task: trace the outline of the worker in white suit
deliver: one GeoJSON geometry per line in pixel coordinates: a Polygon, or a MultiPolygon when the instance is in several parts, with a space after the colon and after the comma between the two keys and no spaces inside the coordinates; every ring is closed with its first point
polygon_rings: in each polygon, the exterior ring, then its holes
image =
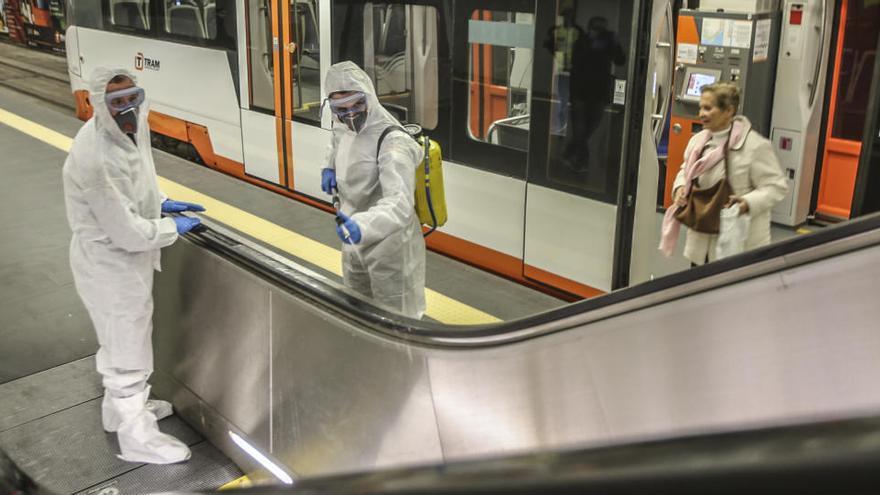
{"type": "Polygon", "coordinates": [[[117,433],[122,458],[126,461],[163,464],[185,461],[191,456],[188,447],[177,439],[158,430],[157,420],[172,413],[171,405],[163,401],[148,400],[150,388],[146,382],[153,370],[152,333],[152,291],[154,270],[160,270],[160,248],[170,245],[200,222],[198,218],[188,216],[162,217],[161,212],[204,211],[200,205],[167,200],[159,190],[152,154],[144,90],[136,85],[136,77],[126,70],[99,68],[91,76],[90,100],[95,114],[78,132],[63,168],[63,178],[67,216],[72,233],[70,262],[77,290],[88,311],[95,328],[99,345],[96,362],[105,390],[102,412],[104,430],[117,433]]]}

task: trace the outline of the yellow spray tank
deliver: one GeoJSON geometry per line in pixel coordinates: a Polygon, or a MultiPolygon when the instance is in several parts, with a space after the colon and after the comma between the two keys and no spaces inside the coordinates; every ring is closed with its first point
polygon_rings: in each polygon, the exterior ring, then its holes
{"type": "Polygon", "coordinates": [[[442,153],[439,143],[422,134],[420,126],[408,124],[403,128],[395,126],[385,129],[378,140],[377,149],[377,161],[382,142],[388,133],[395,130],[400,130],[406,132],[416,140],[422,147],[424,151],[424,158],[415,171],[415,208],[421,224],[426,225],[431,229],[424,235],[427,236],[437,228],[445,224],[448,218],[445,197],[442,164],[442,153]]]}

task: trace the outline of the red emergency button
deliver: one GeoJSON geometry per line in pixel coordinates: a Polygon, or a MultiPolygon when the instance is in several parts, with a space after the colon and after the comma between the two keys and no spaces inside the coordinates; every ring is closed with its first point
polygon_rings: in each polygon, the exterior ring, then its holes
{"type": "Polygon", "coordinates": [[[803,15],[803,5],[799,4],[793,4],[790,11],[789,22],[790,25],[802,25],[803,15]]]}

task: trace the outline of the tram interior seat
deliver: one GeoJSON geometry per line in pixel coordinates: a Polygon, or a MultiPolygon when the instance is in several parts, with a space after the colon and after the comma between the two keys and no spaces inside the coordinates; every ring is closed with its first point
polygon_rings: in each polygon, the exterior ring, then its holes
{"type": "Polygon", "coordinates": [[[165,19],[166,27],[165,25],[166,32],[173,34],[183,35],[188,37],[206,39],[208,38],[207,30],[202,15],[202,9],[196,4],[192,2],[180,3],[175,3],[167,6],[165,19]]]}
{"type": "Polygon", "coordinates": [[[141,0],[110,0],[110,20],[113,25],[132,27],[141,30],[150,30],[149,19],[145,10],[145,3],[141,0]]]}

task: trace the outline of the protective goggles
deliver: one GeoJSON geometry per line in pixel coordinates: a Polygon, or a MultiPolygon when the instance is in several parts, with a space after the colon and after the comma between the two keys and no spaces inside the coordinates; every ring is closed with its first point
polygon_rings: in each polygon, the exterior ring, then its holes
{"type": "Polygon", "coordinates": [[[109,109],[115,112],[120,112],[137,107],[143,103],[145,99],[145,92],[141,87],[134,87],[128,88],[105,94],[105,100],[109,109]]]}
{"type": "Polygon", "coordinates": [[[342,98],[329,98],[328,103],[333,114],[339,118],[343,118],[350,115],[360,113],[366,111],[367,107],[367,99],[365,94],[361,92],[357,92],[342,98]]]}

